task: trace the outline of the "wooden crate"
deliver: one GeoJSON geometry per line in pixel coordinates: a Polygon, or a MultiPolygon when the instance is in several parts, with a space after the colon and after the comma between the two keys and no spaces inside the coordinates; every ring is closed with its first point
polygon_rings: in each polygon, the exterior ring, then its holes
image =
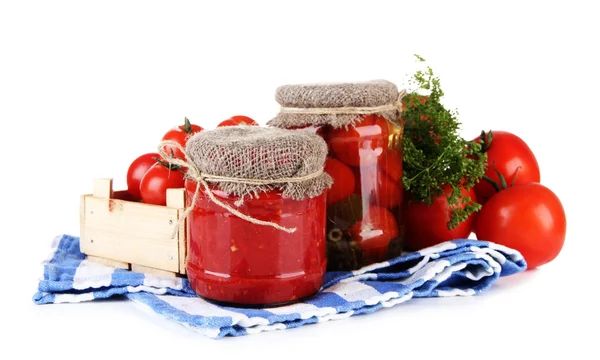
{"type": "Polygon", "coordinates": [[[93,194],[81,195],[80,214],[80,249],[90,260],[112,266],[140,272],[174,276],[184,276],[186,272],[185,262],[187,253],[187,224],[183,221],[174,237],[173,232],[185,209],[185,192],[183,188],[167,190],[167,206],[160,206],[132,201],[126,191],[112,191],[112,178],[94,180],[93,194]]]}

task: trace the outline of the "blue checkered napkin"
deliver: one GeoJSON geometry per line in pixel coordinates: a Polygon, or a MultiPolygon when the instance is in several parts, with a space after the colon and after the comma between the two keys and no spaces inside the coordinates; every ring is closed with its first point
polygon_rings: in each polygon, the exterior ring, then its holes
{"type": "Polygon", "coordinates": [[[43,275],[33,299],[37,304],[82,302],[119,295],[124,295],[150,311],[212,338],[253,334],[265,331],[291,328],[373,312],[385,307],[390,307],[418,297],[469,296],[486,290],[501,276],[507,276],[526,270],[526,264],[519,252],[493,243],[468,239],[454,240],[351,272],[331,272],[327,274],[323,287],[318,294],[302,302],[286,306],[262,309],[247,309],[214,305],[196,296],[186,279],[143,274],[97,264],[86,260],[86,256],[79,251],[79,237],[64,235],[54,238],[51,254],[43,263],[43,275]]]}

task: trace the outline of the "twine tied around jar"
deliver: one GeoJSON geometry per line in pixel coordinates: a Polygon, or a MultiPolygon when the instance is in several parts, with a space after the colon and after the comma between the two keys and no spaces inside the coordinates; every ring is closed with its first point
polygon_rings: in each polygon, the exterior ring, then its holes
{"type": "Polygon", "coordinates": [[[229,205],[217,199],[209,187],[208,182],[223,182],[256,185],[269,185],[281,183],[297,183],[317,178],[323,174],[323,169],[314,172],[304,176],[298,177],[289,177],[274,179],[254,179],[213,175],[201,172],[199,168],[191,161],[187,161],[169,156],[164,151],[164,146],[171,146],[177,148],[184,155],[185,159],[189,159],[188,153],[179,143],[169,140],[159,142],[158,151],[161,157],[173,165],[185,168],[187,167],[186,178],[196,181],[196,188],[190,204],[185,209],[182,215],[179,219],[173,232],[172,237],[176,235],[179,229],[181,222],[183,222],[195,206],[199,196],[201,185],[205,189],[207,194],[211,201],[240,218],[254,224],[274,227],[279,230],[289,233],[295,232],[297,228],[287,228],[273,222],[260,220],[242,213],[229,205]]]}
{"type": "Polygon", "coordinates": [[[393,111],[402,111],[402,99],[406,96],[407,92],[405,88],[398,93],[396,101],[388,104],[376,106],[372,106],[356,107],[352,106],[338,107],[292,107],[280,106],[280,114],[302,114],[325,115],[357,115],[379,113],[393,111]]]}

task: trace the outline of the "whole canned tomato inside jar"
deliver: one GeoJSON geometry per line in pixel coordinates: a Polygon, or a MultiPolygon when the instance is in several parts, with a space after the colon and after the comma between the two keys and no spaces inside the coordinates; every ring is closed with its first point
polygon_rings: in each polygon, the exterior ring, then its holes
{"type": "Polygon", "coordinates": [[[317,134],[326,140],[328,147],[328,154],[325,164],[325,171],[333,178],[333,184],[327,194],[327,253],[329,270],[352,270],[401,255],[403,249],[404,227],[402,208],[404,191],[402,181],[402,141],[403,129],[397,104],[399,94],[396,86],[386,80],[362,83],[288,85],[280,87],[276,93],[277,100],[282,107],[282,111],[268,125],[317,134]],[[377,112],[370,113],[368,108],[373,108],[377,112]]]}
{"type": "Polygon", "coordinates": [[[188,215],[189,231],[189,249],[186,268],[191,287],[200,296],[212,301],[239,306],[271,306],[297,301],[315,294],[321,287],[327,267],[326,246],[326,209],[327,191],[332,183],[331,176],[324,171],[327,148],[325,141],[317,135],[273,128],[237,126],[205,131],[194,136],[188,142],[186,151],[190,166],[185,186],[187,201],[192,207],[188,215]]]}

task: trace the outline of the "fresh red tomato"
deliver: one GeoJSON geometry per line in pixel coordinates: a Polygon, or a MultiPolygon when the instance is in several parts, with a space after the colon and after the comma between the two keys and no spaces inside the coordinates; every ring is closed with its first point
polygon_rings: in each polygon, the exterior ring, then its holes
{"type": "Polygon", "coordinates": [[[221,122],[217,127],[231,126],[244,125],[255,126],[259,126],[259,125],[256,121],[249,117],[241,115],[235,115],[237,116],[232,116],[232,117],[221,122]]]}
{"type": "Polygon", "coordinates": [[[384,150],[388,148],[389,134],[389,125],[387,120],[381,116],[369,115],[355,126],[352,126],[347,129],[343,128],[331,129],[328,134],[330,148],[336,158],[349,165],[356,166],[376,163],[384,150]]]}
{"type": "MultiPolygon", "coordinates": [[[[171,129],[163,136],[162,140],[169,140],[174,141],[179,143],[184,149],[186,145],[188,140],[195,134],[204,130],[201,126],[195,124],[191,124],[187,116],[184,121],[184,125],[175,126],[171,129]]],[[[164,146],[163,148],[166,154],[169,156],[173,155],[176,158],[186,160],[183,154],[180,150],[173,146],[164,146]]]]}
{"type": "Polygon", "coordinates": [[[376,206],[369,206],[362,219],[354,225],[348,229],[351,236],[358,244],[365,254],[369,261],[383,261],[388,252],[388,247],[392,239],[397,238],[399,234],[397,224],[393,214],[385,208],[376,206]]]}
{"type": "Polygon", "coordinates": [[[529,269],[533,269],[549,262],[556,258],[562,249],[566,234],[566,215],[560,199],[548,188],[538,183],[528,183],[507,188],[492,196],[484,205],[478,216],[475,232],[478,239],[503,245],[519,251],[525,259],[529,269]]]}
{"type": "Polygon", "coordinates": [[[382,170],[378,170],[377,166],[363,166],[365,167],[355,168],[356,182],[356,187],[355,192],[362,197],[364,194],[368,194],[370,204],[384,207],[390,209],[395,208],[401,204],[403,191],[401,183],[393,180],[382,170]]]}
{"type": "Polygon", "coordinates": [[[327,157],[324,170],[333,178],[333,185],[327,192],[327,204],[328,206],[346,198],[354,192],[355,182],[355,178],[353,172],[347,165],[336,159],[327,157]]]}
{"type": "Polygon", "coordinates": [[[133,199],[137,200],[141,200],[140,189],[140,183],[142,179],[151,166],[152,166],[158,162],[154,159],[158,159],[161,156],[157,153],[147,153],[140,156],[133,161],[129,166],[126,179],[127,179],[127,191],[133,199]]]}
{"type": "MultiPolygon", "coordinates": [[[[540,183],[540,170],[537,160],[529,146],[522,139],[516,135],[505,131],[491,131],[491,133],[483,133],[481,137],[473,140],[483,144],[483,150],[488,156],[485,176],[492,180],[501,188],[502,186],[502,181],[498,174],[500,173],[506,184],[525,184],[535,182],[540,183]],[[481,143],[483,137],[486,141],[481,143]]],[[[493,196],[497,191],[492,184],[482,178],[475,186],[475,191],[480,202],[483,203],[493,196]]]]}
{"type": "MultiPolygon", "coordinates": [[[[448,229],[447,224],[451,217],[452,210],[457,206],[463,208],[468,204],[460,203],[456,205],[449,205],[447,197],[453,189],[449,186],[444,186],[444,193],[434,199],[434,201],[429,207],[425,202],[409,201],[406,204],[405,216],[406,232],[406,246],[415,251],[442,243],[451,240],[468,238],[472,231],[476,213],[472,214],[467,219],[452,230],[448,229]]],[[[473,188],[467,189],[460,184],[462,196],[469,196],[471,202],[476,200],[476,196],[473,188]]]]}
{"type": "Polygon", "coordinates": [[[153,165],[146,173],[142,179],[140,185],[140,190],[141,198],[144,203],[159,205],[166,205],[166,191],[170,188],[183,188],[185,184],[184,173],[179,169],[173,167],[163,162],[160,162],[153,165]]]}

